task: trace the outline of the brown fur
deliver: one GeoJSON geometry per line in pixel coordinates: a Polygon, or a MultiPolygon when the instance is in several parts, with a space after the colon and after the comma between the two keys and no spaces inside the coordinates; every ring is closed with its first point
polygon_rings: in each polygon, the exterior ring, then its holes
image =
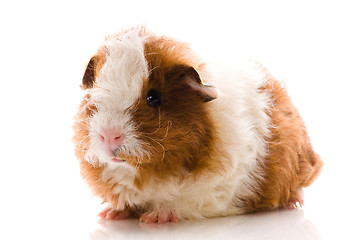
{"type": "Polygon", "coordinates": [[[92,88],[96,78],[98,76],[101,69],[106,60],[107,49],[105,47],[101,47],[98,51],[96,55],[93,56],[90,60],[88,64],[83,78],[82,85],[82,89],[87,89],[92,88]]]}
{"type": "Polygon", "coordinates": [[[149,159],[142,159],[142,164],[133,163],[138,169],[138,173],[135,180],[135,185],[141,189],[151,178],[161,181],[171,176],[179,177],[179,180],[191,174],[196,175],[195,172],[205,168],[209,164],[205,161],[209,153],[209,147],[213,137],[211,129],[212,125],[208,115],[205,109],[203,99],[186,86],[182,81],[182,74],[186,74],[187,66],[194,66],[199,69],[201,66],[195,58],[189,58],[189,49],[183,44],[164,37],[152,37],[150,41],[145,44],[145,56],[148,62],[151,73],[149,80],[145,82],[141,99],[134,112],[134,121],[139,125],[138,134],[142,135],[147,143],[145,147],[153,156],[149,159]],[[153,109],[149,109],[145,100],[147,92],[151,87],[160,91],[162,95],[162,104],[160,108],[153,109]]]}
{"type": "Polygon", "coordinates": [[[294,199],[299,199],[298,192],[302,188],[310,185],[320,173],[323,164],[319,156],[313,150],[303,121],[288,95],[286,91],[276,79],[268,73],[266,69],[261,66],[259,67],[268,75],[268,82],[261,90],[271,94],[271,108],[269,113],[272,123],[271,132],[271,136],[268,140],[268,154],[263,165],[263,178],[259,178],[260,187],[254,196],[244,202],[249,212],[287,207],[290,201],[294,199]]]}

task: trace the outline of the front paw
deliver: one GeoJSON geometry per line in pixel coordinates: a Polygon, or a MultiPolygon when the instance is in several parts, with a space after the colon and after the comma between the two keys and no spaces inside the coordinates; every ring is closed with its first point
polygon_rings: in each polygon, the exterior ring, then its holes
{"type": "Polygon", "coordinates": [[[111,208],[107,208],[98,214],[98,215],[101,219],[108,220],[118,220],[126,218],[130,216],[131,214],[130,210],[126,209],[122,210],[116,210],[111,208]]]}
{"type": "Polygon", "coordinates": [[[174,211],[170,210],[166,210],[162,209],[163,210],[156,210],[148,212],[145,212],[140,218],[140,222],[149,223],[163,223],[170,222],[175,223],[179,222],[179,218],[178,214],[174,211]]]}

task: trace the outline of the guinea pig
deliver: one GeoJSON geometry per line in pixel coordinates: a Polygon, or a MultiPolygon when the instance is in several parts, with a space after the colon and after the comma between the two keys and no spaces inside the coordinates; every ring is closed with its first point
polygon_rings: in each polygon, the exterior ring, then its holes
{"type": "Polygon", "coordinates": [[[74,134],[75,152],[80,164],[81,174],[93,192],[110,206],[98,215],[106,220],[116,220],[134,216],[139,217],[141,222],[152,223],[177,222],[182,219],[200,219],[284,208],[295,208],[303,204],[302,188],[310,185],[319,174],[323,164],[320,157],[313,151],[304,123],[282,84],[275,79],[263,66],[257,63],[252,64],[245,70],[226,71],[221,74],[211,74],[207,64],[201,61],[188,45],[165,36],[159,36],[142,27],[135,27],[106,38],[104,43],[90,60],[86,68],[81,87],[86,92],[75,117],[74,134]]]}

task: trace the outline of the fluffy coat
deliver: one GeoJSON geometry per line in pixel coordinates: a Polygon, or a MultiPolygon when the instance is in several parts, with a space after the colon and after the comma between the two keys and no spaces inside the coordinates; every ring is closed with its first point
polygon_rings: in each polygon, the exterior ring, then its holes
{"type": "Polygon", "coordinates": [[[133,28],[108,38],[88,64],[83,80],[82,88],[87,91],[75,118],[74,131],[74,141],[82,175],[94,193],[111,206],[100,215],[108,219],[117,219],[133,214],[141,217],[141,221],[150,222],[177,221],[181,219],[201,219],[207,217],[224,216],[287,207],[302,201],[299,190],[311,184],[321,171],[322,163],[318,155],[314,153],[303,122],[283,87],[259,64],[254,64],[246,70],[237,70],[219,75],[210,75],[205,64],[196,56],[186,44],[167,37],[154,35],[143,28],[133,28]],[[98,134],[103,129],[122,131],[125,140],[114,152],[114,156],[109,156],[98,134]],[[162,105],[153,109],[146,101],[150,89],[155,89],[161,93],[162,105]],[[215,82],[218,90],[206,83],[215,82]],[[115,157],[123,162],[111,161],[115,157]]]}

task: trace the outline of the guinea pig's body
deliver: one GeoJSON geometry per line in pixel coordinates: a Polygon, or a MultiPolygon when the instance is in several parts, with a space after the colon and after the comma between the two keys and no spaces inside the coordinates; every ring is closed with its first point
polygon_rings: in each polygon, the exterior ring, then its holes
{"type": "Polygon", "coordinates": [[[146,222],[163,222],[240,214],[249,212],[295,206],[296,202],[303,203],[299,191],[313,182],[321,170],[322,162],[312,148],[303,122],[285,90],[262,66],[256,64],[246,71],[228,72],[218,76],[207,74],[206,65],[199,61],[185,44],[163,37],[156,36],[141,28],[134,28],[109,38],[89,63],[83,79],[83,88],[88,91],[82,102],[74,124],[76,149],[76,154],[80,161],[82,175],[96,195],[100,196],[110,207],[99,215],[106,219],[118,219],[133,215],[141,216],[140,220],[146,222]],[[217,83],[217,88],[205,83],[210,81],[217,83]]]}

